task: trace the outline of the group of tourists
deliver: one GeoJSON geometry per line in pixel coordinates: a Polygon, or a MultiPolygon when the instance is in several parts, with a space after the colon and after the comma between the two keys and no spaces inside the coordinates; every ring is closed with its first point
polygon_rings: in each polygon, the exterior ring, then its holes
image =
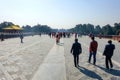
{"type": "MultiPolygon", "coordinates": [[[[64,33],[59,32],[57,33],[54,34],[54,35],[56,39],[56,43],[57,45],[60,41],[60,38],[70,38],[71,34],[69,33],[62,32],[64,33]]],[[[50,34],[49,35],[50,37],[50,34]]]]}
{"type": "MultiPolygon", "coordinates": [[[[111,58],[112,58],[115,47],[115,45],[111,43],[113,42],[110,40],[108,40],[108,43],[105,47],[105,48],[103,52],[103,56],[107,57],[105,59],[106,68],[109,69],[113,67],[112,61],[111,58]],[[109,66],[110,64],[110,68],[109,66]]],[[[80,43],[79,43],[77,38],[75,38],[75,44],[74,42],[71,49],[71,53],[73,54],[74,59],[74,63],[75,67],[78,67],[79,65],[79,56],[82,52],[82,48],[80,43]]],[[[98,45],[97,41],[96,41],[94,36],[92,36],[91,39],[93,41],[90,42],[89,53],[88,63],[91,63],[91,58],[93,55],[93,65],[96,65],[96,57],[98,45]]]]}

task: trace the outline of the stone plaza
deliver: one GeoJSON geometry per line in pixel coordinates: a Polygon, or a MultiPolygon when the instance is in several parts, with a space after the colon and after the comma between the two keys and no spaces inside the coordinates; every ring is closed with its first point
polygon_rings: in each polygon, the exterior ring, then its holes
{"type": "Polygon", "coordinates": [[[30,36],[24,37],[23,43],[20,42],[20,38],[16,38],[6,39],[5,41],[1,42],[0,43],[0,80],[120,80],[120,58],[119,60],[120,54],[120,48],[119,50],[120,45],[117,41],[113,41],[114,45],[115,43],[116,48],[114,52],[113,60],[112,60],[114,65],[113,69],[109,70],[106,70],[105,65],[105,58],[102,54],[106,44],[107,44],[108,39],[102,39],[96,38],[97,42],[98,40],[98,45],[97,60],[96,65],[91,64],[93,63],[88,63],[89,49],[89,45],[91,41],[91,39],[87,36],[83,36],[78,38],[78,39],[82,46],[82,52],[79,57],[80,57],[79,62],[80,67],[76,68],[75,66],[74,68],[73,58],[72,54],[70,52],[71,47],[74,42],[74,37],[68,38],[61,38],[59,44],[56,44],[55,39],[56,38],[51,38],[47,35],[42,35],[41,37],[37,35],[35,36],[30,36]]]}

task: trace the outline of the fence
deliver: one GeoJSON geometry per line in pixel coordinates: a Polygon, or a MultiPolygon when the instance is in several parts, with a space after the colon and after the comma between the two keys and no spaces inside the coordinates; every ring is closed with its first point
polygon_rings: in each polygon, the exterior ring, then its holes
{"type": "Polygon", "coordinates": [[[4,39],[13,38],[20,37],[20,35],[27,36],[39,35],[38,34],[38,33],[29,32],[19,33],[20,32],[13,33],[1,32],[0,34],[0,38],[2,42],[4,39]]]}

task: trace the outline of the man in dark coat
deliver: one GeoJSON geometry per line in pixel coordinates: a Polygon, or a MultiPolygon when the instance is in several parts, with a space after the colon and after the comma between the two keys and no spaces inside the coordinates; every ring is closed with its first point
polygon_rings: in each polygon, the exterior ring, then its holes
{"type": "Polygon", "coordinates": [[[72,55],[73,54],[74,59],[74,63],[75,67],[77,67],[79,63],[79,54],[83,52],[82,51],[81,45],[78,41],[78,39],[75,39],[75,43],[73,43],[71,50],[72,55]]]}
{"type": "Polygon", "coordinates": [[[4,34],[2,32],[0,36],[2,42],[3,40],[4,42],[4,34]]]}
{"type": "Polygon", "coordinates": [[[111,59],[112,58],[115,47],[114,43],[113,45],[111,40],[108,41],[108,42],[108,45],[105,46],[105,51],[104,49],[103,55],[107,56],[106,57],[105,61],[106,65],[106,68],[109,69],[109,64],[108,64],[109,62],[112,69],[113,65],[111,59]]]}
{"type": "Polygon", "coordinates": [[[23,34],[20,34],[21,43],[23,43],[23,34]]]}

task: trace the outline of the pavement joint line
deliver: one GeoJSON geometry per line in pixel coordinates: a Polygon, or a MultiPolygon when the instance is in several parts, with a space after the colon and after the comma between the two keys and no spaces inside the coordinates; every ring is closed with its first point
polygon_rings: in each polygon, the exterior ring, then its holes
{"type": "MultiPolygon", "coordinates": [[[[120,63],[119,63],[116,61],[112,59],[112,62],[119,67],[120,67],[120,63]]],[[[88,45],[83,42],[80,43],[82,44],[86,47],[89,48],[88,45]]],[[[99,51],[97,51],[100,56],[102,56],[102,53],[99,51]]]]}
{"type": "Polygon", "coordinates": [[[22,75],[20,76],[21,80],[27,80],[24,75],[22,75]]]}
{"type": "Polygon", "coordinates": [[[1,63],[0,64],[0,68],[1,70],[4,74],[7,79],[8,80],[14,80],[7,71],[1,63]]]}
{"type": "Polygon", "coordinates": [[[3,59],[9,57],[9,56],[14,54],[20,51],[30,47],[39,43],[41,42],[37,42],[35,43],[34,43],[28,46],[21,48],[23,49],[16,50],[9,54],[4,56],[1,56],[0,59],[3,59]]]}
{"type": "MultiPolygon", "coordinates": [[[[18,51],[23,50],[34,45],[40,43],[38,42],[35,43],[30,45],[23,48],[19,50],[17,50],[8,55],[4,56],[1,56],[0,59],[6,58],[9,57],[9,56],[14,54],[15,53],[20,52],[18,51]]],[[[5,76],[6,76],[7,80],[13,80],[13,79],[4,67],[0,62],[0,67],[5,76]]],[[[26,76],[21,75],[20,78],[23,80],[28,80],[24,77],[26,76]]]]}

